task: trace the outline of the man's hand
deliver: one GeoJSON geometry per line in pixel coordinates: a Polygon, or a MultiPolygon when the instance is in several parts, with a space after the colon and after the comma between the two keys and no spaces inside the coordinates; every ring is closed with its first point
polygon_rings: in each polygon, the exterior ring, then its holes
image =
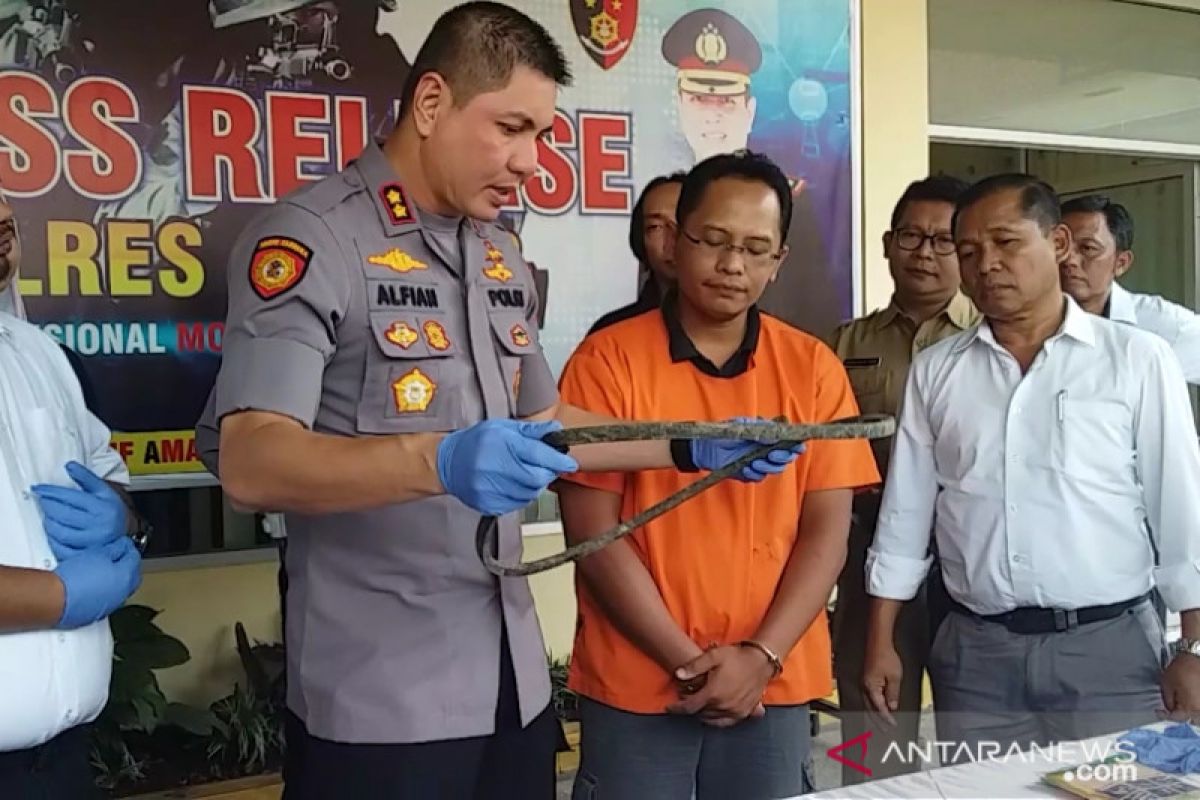
{"type": "Polygon", "coordinates": [[[1185,653],[1176,655],[1164,672],[1161,682],[1161,693],[1165,708],[1170,719],[1178,721],[1200,720],[1200,657],[1185,653]]]}
{"type": "Polygon", "coordinates": [[[102,547],[125,536],[127,527],[127,507],[116,491],[87,468],[76,462],[69,462],[65,469],[79,489],[40,484],[32,486],[31,490],[37,498],[44,517],[44,527],[53,547],[57,545],[56,551],[78,552],[90,548],[102,547]]]}
{"type": "MultiPolygon", "coordinates": [[[[760,447],[769,441],[725,439],[698,439],[690,441],[690,451],[694,464],[701,469],[715,471],[741,458],[751,451],[760,447]]],[[[801,443],[790,448],[783,447],[770,451],[766,457],[757,459],[734,476],[743,482],[760,482],[769,475],[782,473],[805,449],[805,445],[801,443]]],[[[769,424],[765,419],[737,417],[731,422],[769,424]]]]}
{"type": "Polygon", "coordinates": [[[481,514],[497,516],[524,508],[561,474],[575,472],[579,467],[575,460],[541,441],[543,436],[561,429],[559,421],[524,422],[494,418],[448,435],[439,443],[437,453],[437,473],[447,492],[481,514]]]}
{"type": "Polygon", "coordinates": [[[66,629],[82,627],[106,618],[137,590],[141,581],[140,566],[142,558],[130,539],[123,537],[104,545],[80,551],[64,553],[60,547],[54,549],[61,560],[54,573],[63,584],[65,599],[62,614],[56,627],[66,629]]]}
{"type": "Polygon", "coordinates": [[[676,670],[675,677],[685,684],[704,678],[703,686],[667,708],[668,713],[684,715],[699,715],[704,722],[715,727],[730,727],[747,718],[762,716],[764,712],[761,701],[768,683],[775,674],[772,666],[761,652],[752,648],[736,646],[721,646],[710,650],[691,662],[676,670]]]}
{"type": "Polygon", "coordinates": [[[892,712],[898,709],[903,668],[901,659],[894,646],[875,647],[868,643],[863,669],[862,686],[869,708],[875,712],[889,725],[896,725],[892,712]]]}

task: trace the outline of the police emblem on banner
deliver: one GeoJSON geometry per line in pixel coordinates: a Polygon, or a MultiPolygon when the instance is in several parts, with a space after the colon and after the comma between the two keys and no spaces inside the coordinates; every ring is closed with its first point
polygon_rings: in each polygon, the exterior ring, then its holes
{"type": "Polygon", "coordinates": [[[613,68],[628,51],[636,27],[638,6],[637,0],[569,0],[576,33],[583,48],[597,65],[606,70],[613,68]]]}

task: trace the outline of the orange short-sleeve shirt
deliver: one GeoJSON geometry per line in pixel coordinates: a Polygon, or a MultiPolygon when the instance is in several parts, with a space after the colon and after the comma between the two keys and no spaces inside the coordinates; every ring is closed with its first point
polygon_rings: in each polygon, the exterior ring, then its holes
{"type": "MultiPolygon", "coordinates": [[[[672,617],[697,644],[732,643],[753,636],[769,608],[795,544],[804,495],[808,491],[866,487],[880,480],[867,440],[809,441],[806,452],[784,473],[753,485],[728,479],[655,520],[626,538],[652,576],[672,617]]],[[[622,419],[719,421],[739,416],[784,417],[795,423],[814,423],[855,416],[859,413],[848,377],[836,355],[821,340],[760,314],[758,338],[745,371],[725,377],[707,373],[690,360],[673,358],[664,313],[654,310],[588,336],[569,360],[559,384],[562,402],[622,419]]],[[[679,698],[672,678],[611,624],[582,581],[577,579],[578,617],[568,685],[579,694],[634,713],[660,713],[679,698]]],[[[784,671],[768,685],[764,701],[772,705],[800,704],[829,694],[832,689],[831,646],[823,610],[784,661],[784,671]]],[[[697,475],[665,469],[630,473],[577,473],[566,478],[578,484],[622,494],[622,519],[626,520],[698,479],[697,475]]]]}

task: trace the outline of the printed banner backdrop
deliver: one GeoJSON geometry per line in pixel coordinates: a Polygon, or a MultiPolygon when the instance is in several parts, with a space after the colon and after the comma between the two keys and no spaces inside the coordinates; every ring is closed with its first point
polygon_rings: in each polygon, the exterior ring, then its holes
{"type": "MultiPolygon", "coordinates": [[[[62,0],[0,1],[0,185],[16,211],[23,249],[19,289],[30,319],[82,357],[102,416],[135,476],[198,472],[192,433],[220,362],[229,245],[249,217],[302,183],[336,170],[356,155],[368,138],[389,132],[409,65],[437,16],[454,2],[395,0],[114,0],[100,4],[62,0]]],[[[510,3],[540,20],[563,46],[575,75],[574,85],[560,94],[558,119],[539,160],[542,171],[521,190],[504,219],[520,233],[527,259],[549,275],[543,341],[556,374],[596,317],[635,298],[638,270],[626,244],[630,212],[640,189],[655,175],[688,168],[709,154],[748,147],[773,157],[793,180],[797,216],[788,235],[793,254],[784,270],[798,279],[798,292],[788,291],[802,325],[822,333],[853,307],[851,0],[653,0],[528,0],[510,3]]]]}

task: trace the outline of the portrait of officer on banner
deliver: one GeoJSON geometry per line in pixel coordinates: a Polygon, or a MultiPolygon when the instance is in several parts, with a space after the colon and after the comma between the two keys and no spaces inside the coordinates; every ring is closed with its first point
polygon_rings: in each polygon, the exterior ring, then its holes
{"type": "MultiPolygon", "coordinates": [[[[750,146],[759,106],[754,92],[753,77],[763,65],[763,50],[757,37],[744,23],[722,9],[703,8],[685,14],[671,25],[662,39],[662,57],[677,70],[674,99],[681,132],[696,164],[715,155],[747,149],[761,150],[781,163],[788,163],[787,153],[778,152],[778,139],[766,146],[750,146]]],[[[790,175],[794,208],[786,239],[791,251],[774,282],[768,287],[760,302],[760,308],[792,325],[822,336],[841,321],[842,309],[850,300],[838,295],[825,241],[802,175],[790,175]]],[[[799,119],[795,146],[799,147],[799,119]]]]}

